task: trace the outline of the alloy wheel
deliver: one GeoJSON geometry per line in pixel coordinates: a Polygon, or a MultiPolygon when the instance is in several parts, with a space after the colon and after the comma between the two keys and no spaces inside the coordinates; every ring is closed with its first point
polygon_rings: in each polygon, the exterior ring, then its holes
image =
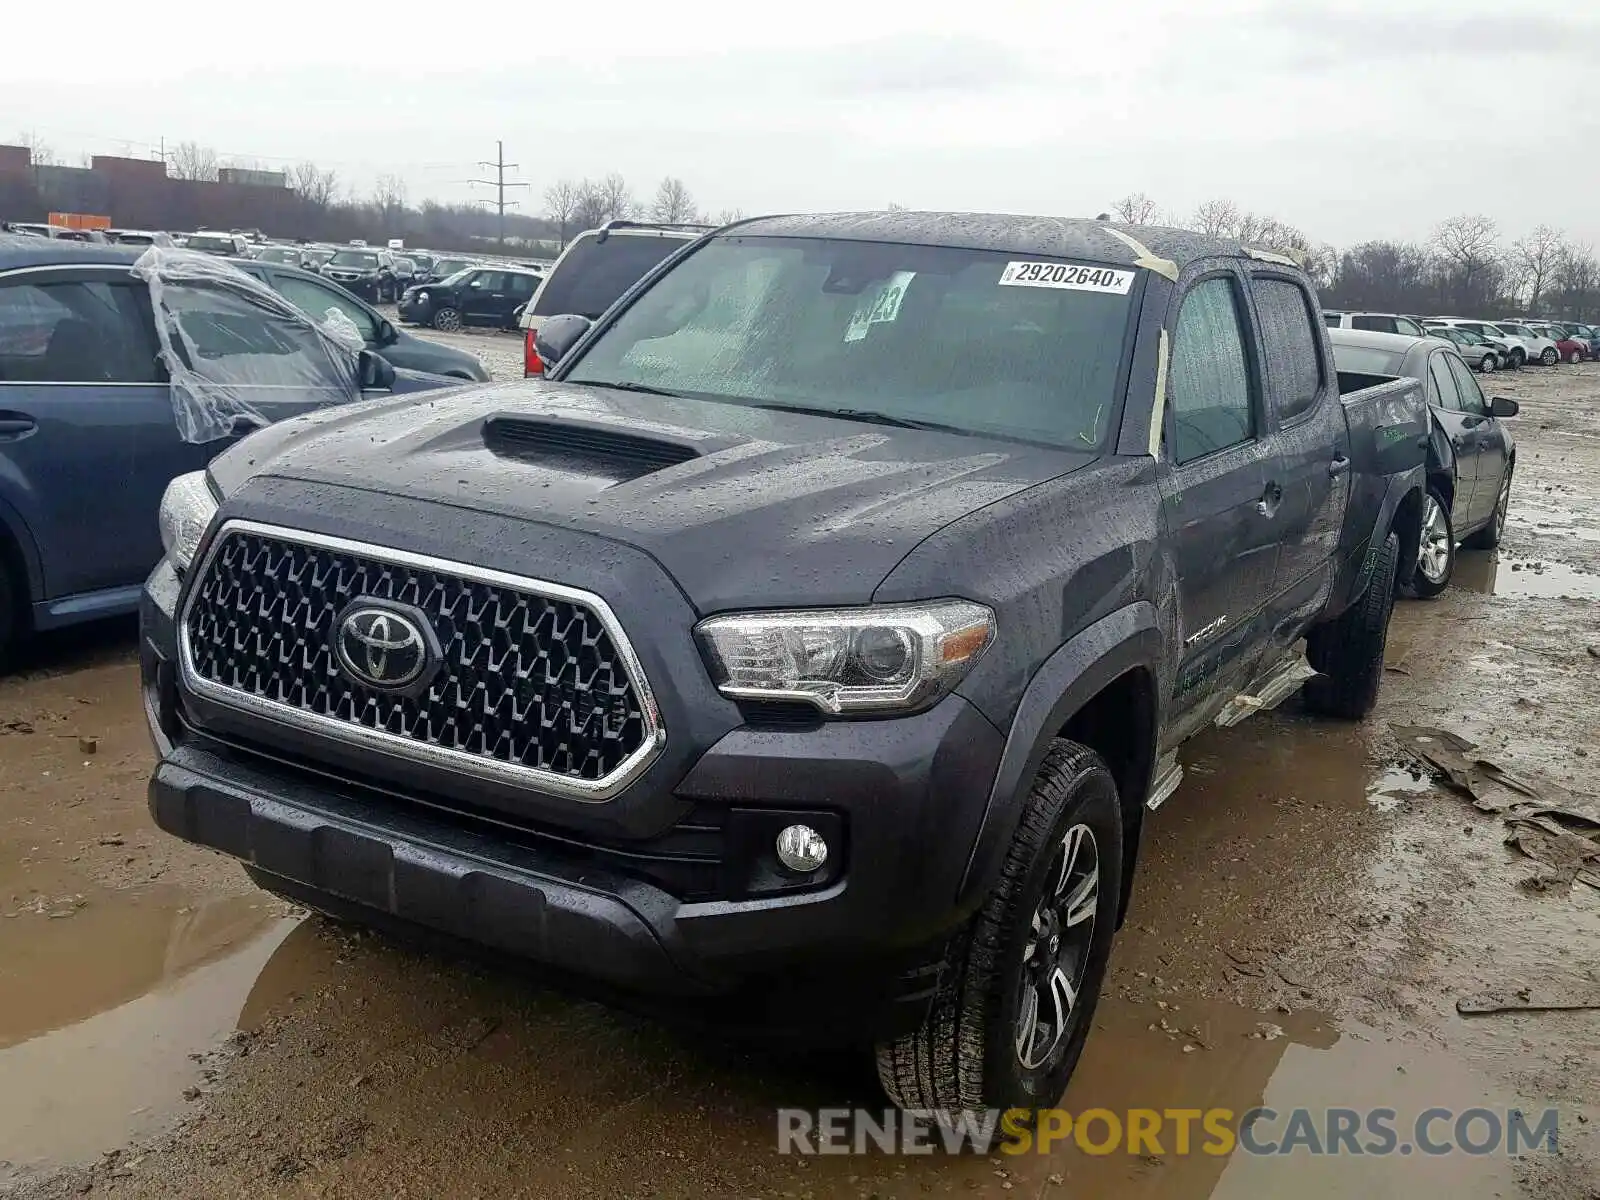
{"type": "Polygon", "coordinates": [[[1435,584],[1442,583],[1448,576],[1451,552],[1451,534],[1448,521],[1442,507],[1430,491],[1424,502],[1422,538],[1418,561],[1418,568],[1429,582],[1435,584]]]}
{"type": "Polygon", "coordinates": [[[1498,365],[1496,357],[1493,353],[1484,355],[1480,362],[1479,370],[1483,373],[1493,373],[1498,365]]]}
{"type": "Polygon", "coordinates": [[[1503,534],[1508,513],[1511,484],[1511,471],[1507,470],[1503,477],[1494,517],[1496,540],[1503,534]]]}
{"type": "Polygon", "coordinates": [[[1099,846],[1091,829],[1081,822],[1067,830],[1054,852],[1046,874],[1046,891],[1033,915],[1023,954],[1014,1044],[1021,1065],[1028,1070],[1043,1068],[1066,1043],[1090,956],[1099,897],[1099,846]]]}

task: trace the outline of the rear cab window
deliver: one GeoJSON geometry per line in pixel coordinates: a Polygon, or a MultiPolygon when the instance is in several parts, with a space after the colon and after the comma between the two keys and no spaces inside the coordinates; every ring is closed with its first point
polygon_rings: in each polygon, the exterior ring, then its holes
{"type": "Polygon", "coordinates": [[[585,233],[572,243],[543,282],[530,306],[529,315],[543,317],[564,314],[577,314],[595,320],[645,274],[692,240],[683,236],[614,231],[602,243],[596,233],[585,233]]]}
{"type": "Polygon", "coordinates": [[[719,235],[685,258],[609,325],[562,378],[576,383],[631,386],[748,407],[831,413],[896,424],[924,425],[1079,450],[1099,448],[1119,415],[1122,378],[1140,291],[1135,268],[1029,259],[999,251],[819,238],[719,235]]]}

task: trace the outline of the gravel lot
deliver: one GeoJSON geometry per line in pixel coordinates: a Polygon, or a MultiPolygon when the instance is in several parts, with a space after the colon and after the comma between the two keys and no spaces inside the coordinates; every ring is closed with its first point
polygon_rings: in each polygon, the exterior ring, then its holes
{"type": "MultiPolygon", "coordinates": [[[[1379,713],[1358,727],[1312,720],[1292,706],[1190,744],[1186,784],[1150,821],[1135,901],[1086,1053],[1064,1103],[1070,1108],[1385,1106],[1413,1114],[1432,1105],[1560,1107],[1559,1157],[1087,1156],[1068,1148],[1023,1159],[778,1156],[775,1107],[883,1103],[855,1060],[757,1054],[669,1024],[618,1013],[545,987],[535,972],[471,964],[312,918],[252,889],[235,863],[157,833],[143,807],[150,755],[136,690],[133,628],[120,622],[49,640],[0,689],[0,1148],[0,1193],[22,1197],[494,1196],[601,1197],[1024,1195],[1173,1197],[1366,1196],[1586,1200],[1600,1193],[1600,1011],[1456,1015],[1458,997],[1491,991],[1561,993],[1600,985],[1600,889],[1526,887],[1536,864],[1504,843],[1504,822],[1432,783],[1403,756],[1390,723],[1446,727],[1474,740],[1499,764],[1595,813],[1600,747],[1600,364],[1493,376],[1489,390],[1522,400],[1512,521],[1499,555],[1463,552],[1457,585],[1438,600],[1397,605],[1379,713]]],[[[498,379],[521,377],[515,335],[466,333],[443,339],[483,355],[498,379]]]]}

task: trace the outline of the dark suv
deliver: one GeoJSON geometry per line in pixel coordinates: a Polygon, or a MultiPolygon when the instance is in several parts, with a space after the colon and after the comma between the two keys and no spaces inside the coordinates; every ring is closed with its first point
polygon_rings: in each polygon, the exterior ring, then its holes
{"type": "Polygon", "coordinates": [[[714,227],[696,224],[665,224],[615,220],[596,230],[586,231],[569,243],[546,277],[533,300],[520,315],[517,323],[524,332],[524,377],[538,376],[544,370],[536,349],[537,330],[545,317],[561,314],[578,314],[594,321],[625,292],[676,251],[714,227]]]}
{"type": "Polygon", "coordinates": [[[515,314],[532,299],[543,278],[538,272],[518,267],[480,266],[464,269],[436,282],[415,285],[405,290],[399,299],[398,314],[402,321],[431,326],[442,331],[453,331],[469,325],[515,328],[515,314]]]}
{"type": "Polygon", "coordinates": [[[380,303],[394,299],[398,293],[393,255],[387,250],[371,248],[350,247],[337,250],[320,268],[320,274],[349,291],[374,303],[380,303]]]}
{"type": "Polygon", "coordinates": [[[1358,719],[1375,703],[1395,588],[1417,561],[1428,414],[1415,379],[1342,380],[1309,281],[1288,258],[1183,232],[1052,218],[897,213],[763,218],[702,238],[592,324],[575,313],[548,318],[538,333],[549,381],[485,386],[265,429],[171,492],[160,525],[173,533],[143,599],[142,682],[159,756],[149,800],[161,828],[240,857],[262,886],[345,917],[424,927],[774,1031],[810,1028],[877,1040],[879,1075],[892,1098],[915,1109],[1034,1108],[1056,1102],[1083,1046],[1132,881],[1144,816],[1179,787],[1182,742],[1300,693],[1313,712],[1358,719]]]}

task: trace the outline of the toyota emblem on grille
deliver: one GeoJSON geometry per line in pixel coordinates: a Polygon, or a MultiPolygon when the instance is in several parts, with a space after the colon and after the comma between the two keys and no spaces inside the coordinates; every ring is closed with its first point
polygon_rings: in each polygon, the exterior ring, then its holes
{"type": "Polygon", "coordinates": [[[408,612],[381,602],[357,602],[348,609],[337,623],[334,638],[334,648],[340,664],[351,677],[366,686],[387,690],[403,690],[418,682],[438,660],[431,631],[418,613],[408,612]]]}

